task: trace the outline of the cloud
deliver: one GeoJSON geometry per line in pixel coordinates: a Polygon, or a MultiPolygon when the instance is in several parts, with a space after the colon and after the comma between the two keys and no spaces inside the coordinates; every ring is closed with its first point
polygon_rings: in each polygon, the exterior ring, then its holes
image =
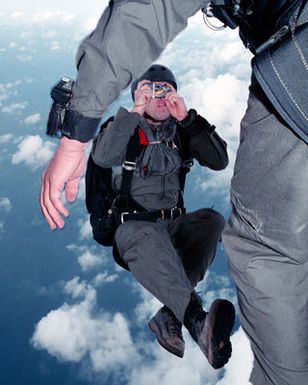
{"type": "Polygon", "coordinates": [[[220,372],[213,369],[209,364],[197,345],[192,340],[185,332],[184,336],[186,343],[185,355],[183,359],[177,358],[164,350],[156,343],[151,347],[153,358],[147,362],[133,367],[129,377],[128,385],[142,384],[143,385],[186,385],[190,384],[197,385],[215,385],[219,377],[220,372]]]}
{"type": "Polygon", "coordinates": [[[79,237],[81,240],[88,239],[92,239],[92,228],[90,222],[88,217],[85,221],[80,220],[79,222],[80,228],[79,237]]]}
{"type": "Polygon", "coordinates": [[[89,250],[88,250],[78,257],[78,261],[82,269],[82,271],[87,271],[100,266],[103,262],[102,256],[93,253],[89,250]]]}
{"type": "Polygon", "coordinates": [[[107,261],[106,251],[104,248],[100,247],[93,246],[89,248],[88,246],[79,246],[72,244],[67,246],[67,249],[72,251],[78,255],[77,259],[80,266],[83,272],[84,272],[106,265],[107,261]],[[98,253],[96,252],[97,248],[99,251],[98,253]]]}
{"type": "Polygon", "coordinates": [[[35,169],[46,164],[52,156],[54,152],[56,144],[49,141],[43,141],[39,135],[30,136],[24,138],[18,145],[18,149],[16,153],[12,157],[12,164],[17,165],[15,164],[24,163],[29,166],[33,169],[35,169]]]}
{"type": "Polygon", "coordinates": [[[96,292],[94,288],[84,282],[80,282],[79,278],[75,278],[66,284],[65,290],[75,298],[79,298],[81,302],[71,305],[66,303],[56,310],[50,312],[37,323],[31,342],[36,349],[46,349],[48,353],[61,360],[72,362],[79,362],[83,359],[88,360],[91,368],[94,372],[125,368],[129,368],[134,362],[138,361],[138,355],[131,336],[127,320],[119,313],[111,314],[107,312],[95,313],[96,299],[96,292]]]}
{"type": "Polygon", "coordinates": [[[7,197],[0,197],[0,209],[2,209],[6,211],[7,212],[8,212],[12,209],[12,205],[10,199],[7,197]]]}
{"type": "Polygon", "coordinates": [[[57,51],[61,49],[61,45],[59,41],[54,40],[52,41],[51,41],[50,45],[50,49],[53,51],[57,51]]]}
{"type": "Polygon", "coordinates": [[[18,44],[15,42],[13,41],[9,43],[9,48],[12,48],[10,49],[18,47],[18,44]]]}
{"type": "Polygon", "coordinates": [[[26,108],[27,102],[22,102],[20,103],[13,103],[4,107],[1,108],[1,112],[3,113],[12,114],[17,112],[17,113],[26,108]]]}
{"type": "Polygon", "coordinates": [[[21,62],[29,62],[33,60],[33,57],[30,55],[18,55],[16,56],[17,60],[19,60],[21,62]]]}
{"type": "Polygon", "coordinates": [[[93,285],[96,287],[100,286],[106,283],[111,283],[115,281],[118,277],[118,274],[109,274],[106,272],[102,273],[97,274],[93,280],[93,285]]]}
{"type": "MultiPolygon", "coordinates": [[[[139,383],[146,385],[186,385],[192,383],[196,385],[227,385],[231,384],[242,385],[247,385],[252,365],[252,354],[248,340],[241,328],[235,332],[231,338],[233,349],[232,357],[224,369],[214,370],[209,364],[197,345],[184,328],[184,336],[186,344],[184,359],[179,359],[165,351],[154,339],[154,335],[147,329],[146,334],[144,329],[147,322],[161,304],[132,280],[132,287],[139,291],[141,300],[134,310],[132,320],[135,332],[133,337],[130,330],[130,322],[124,315],[117,312],[113,314],[102,310],[97,310],[97,294],[95,287],[108,281],[112,282],[118,277],[114,275],[108,276],[106,272],[96,275],[91,284],[76,277],[65,284],[64,291],[76,302],[72,304],[64,303],[60,308],[51,311],[39,321],[35,328],[31,341],[35,349],[43,349],[53,356],[62,361],[75,362],[88,368],[87,377],[91,378],[95,375],[98,379],[107,375],[116,376],[120,373],[128,385],[135,385],[139,383]]],[[[212,291],[215,299],[223,293],[225,298],[233,296],[230,292],[230,283],[227,277],[213,274],[208,276],[206,286],[208,292],[212,291]]],[[[211,300],[209,296],[205,301],[211,300]]]]}
{"type": "Polygon", "coordinates": [[[28,116],[24,119],[24,123],[27,125],[30,125],[38,123],[41,119],[41,117],[39,113],[36,113],[28,116]]]}
{"type": "Polygon", "coordinates": [[[32,18],[32,22],[40,23],[48,21],[54,21],[52,22],[62,23],[66,24],[71,22],[75,19],[76,15],[72,13],[68,13],[60,11],[53,11],[46,9],[47,10],[37,12],[33,14],[32,18]]]}
{"type": "Polygon", "coordinates": [[[13,139],[13,135],[11,134],[2,134],[4,135],[0,135],[0,144],[2,144],[7,143],[13,139]]]}

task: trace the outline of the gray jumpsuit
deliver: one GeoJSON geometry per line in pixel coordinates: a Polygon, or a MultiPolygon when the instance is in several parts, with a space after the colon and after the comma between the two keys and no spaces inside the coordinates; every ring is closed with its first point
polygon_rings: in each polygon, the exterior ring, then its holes
{"type": "MultiPolygon", "coordinates": [[[[195,286],[202,280],[208,267],[214,258],[217,244],[220,238],[225,222],[223,217],[213,209],[201,209],[194,212],[182,215],[174,219],[160,219],[155,222],[139,220],[129,220],[118,227],[115,237],[118,252],[136,279],[175,314],[178,320],[183,323],[185,312],[195,286]]],[[[103,167],[113,167],[112,177],[113,189],[119,192],[122,179],[121,173],[128,142],[136,127],[141,127],[149,142],[136,160],[136,169],[133,176],[130,191],[131,197],[148,212],[175,208],[178,202],[180,189],[180,169],[182,162],[177,146],[173,146],[176,129],[175,120],[169,118],[157,127],[152,127],[138,113],[132,113],[120,108],[114,119],[94,141],[92,155],[94,162],[103,167]],[[144,176],[145,164],[147,172],[144,176]]],[[[198,127],[201,131],[196,131],[190,138],[186,137],[187,151],[191,157],[195,156],[201,165],[217,170],[225,168],[228,163],[226,144],[215,131],[208,131],[201,123],[198,127]]]]}

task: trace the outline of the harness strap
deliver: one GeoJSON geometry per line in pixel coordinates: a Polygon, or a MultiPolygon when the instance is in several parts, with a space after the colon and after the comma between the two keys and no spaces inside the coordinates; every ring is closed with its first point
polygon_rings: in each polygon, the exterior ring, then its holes
{"type": "MultiPolygon", "coordinates": [[[[122,167],[122,179],[120,189],[120,193],[117,199],[116,198],[115,209],[120,213],[125,213],[134,211],[145,212],[144,208],[133,199],[130,194],[132,180],[136,166],[136,160],[140,154],[143,146],[147,144],[144,143],[141,143],[140,131],[137,126],[133,134],[130,138],[127,147],[126,155],[122,167]]],[[[188,154],[183,150],[184,146],[182,146],[178,134],[176,134],[173,142],[175,147],[179,148],[182,159],[184,159],[180,174],[180,188],[178,200],[176,207],[184,211],[184,201],[183,196],[186,178],[186,176],[193,164],[193,160],[188,158],[188,154]]]]}
{"type": "Polygon", "coordinates": [[[126,212],[121,213],[121,218],[120,222],[123,223],[130,220],[139,220],[155,222],[158,219],[175,219],[185,213],[186,211],[184,208],[176,207],[173,208],[165,210],[160,210],[148,212],[147,211],[137,212],[132,213],[126,212]]]}
{"type": "Polygon", "coordinates": [[[136,128],[133,135],[130,138],[127,147],[125,160],[122,166],[122,179],[120,189],[120,193],[118,198],[117,205],[120,209],[125,210],[130,206],[131,202],[130,193],[132,180],[135,168],[136,168],[136,160],[139,155],[141,151],[141,147],[138,128],[136,128]]]}

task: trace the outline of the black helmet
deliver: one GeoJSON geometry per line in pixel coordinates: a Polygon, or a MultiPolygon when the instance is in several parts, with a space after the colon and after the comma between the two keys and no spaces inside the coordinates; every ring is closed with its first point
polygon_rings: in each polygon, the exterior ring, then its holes
{"type": "Polygon", "coordinates": [[[132,82],[131,87],[131,92],[133,100],[134,98],[134,91],[136,90],[138,83],[142,80],[147,79],[152,82],[165,82],[170,83],[177,91],[177,85],[174,74],[171,71],[171,70],[164,66],[159,64],[154,64],[142,75],[137,79],[132,82]]]}

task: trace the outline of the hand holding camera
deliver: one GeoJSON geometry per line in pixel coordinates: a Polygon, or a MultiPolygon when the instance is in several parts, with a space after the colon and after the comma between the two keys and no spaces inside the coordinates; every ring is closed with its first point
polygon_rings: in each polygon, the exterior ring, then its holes
{"type": "Polygon", "coordinates": [[[176,120],[181,121],[187,117],[188,113],[184,100],[181,96],[176,93],[175,89],[171,86],[171,92],[166,93],[165,100],[166,104],[171,116],[173,116],[176,120]]]}
{"type": "Polygon", "coordinates": [[[152,90],[150,86],[149,85],[149,81],[147,80],[143,80],[139,82],[137,87],[135,91],[134,92],[134,107],[132,111],[135,112],[140,113],[138,114],[143,115],[145,111],[147,103],[148,103],[152,96],[152,90]]]}

